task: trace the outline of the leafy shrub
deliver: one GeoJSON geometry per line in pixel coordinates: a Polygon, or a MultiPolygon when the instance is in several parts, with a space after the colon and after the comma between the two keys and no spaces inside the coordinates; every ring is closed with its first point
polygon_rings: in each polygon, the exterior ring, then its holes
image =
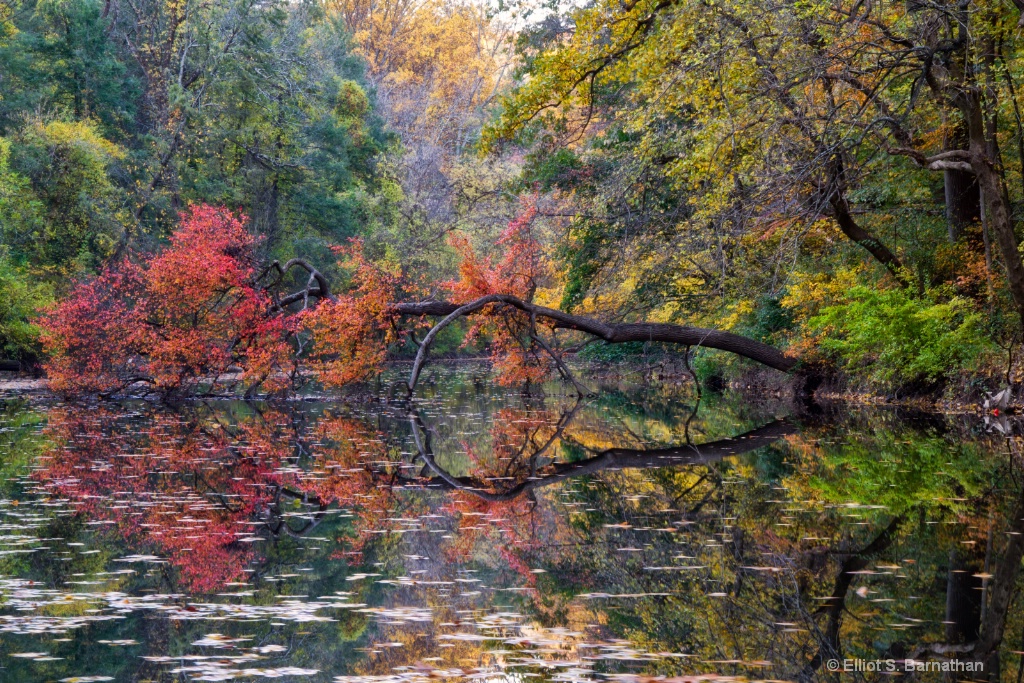
{"type": "Polygon", "coordinates": [[[583,348],[578,355],[582,359],[589,361],[617,363],[632,360],[640,360],[644,355],[645,342],[630,342],[615,344],[610,344],[600,341],[583,348]]]}
{"type": "Polygon", "coordinates": [[[885,387],[898,387],[912,384],[941,382],[967,366],[973,365],[993,345],[984,332],[984,317],[966,299],[955,297],[943,302],[927,297],[915,298],[905,290],[876,291],[857,285],[848,291],[846,301],[824,307],[806,322],[807,332],[815,338],[819,350],[837,362],[851,377],[885,387]]]}
{"type": "Polygon", "coordinates": [[[14,360],[28,360],[36,357],[39,349],[38,338],[40,330],[31,322],[37,311],[48,305],[51,300],[51,294],[46,286],[33,284],[27,276],[13,266],[5,255],[0,251],[0,358],[14,360]]]}

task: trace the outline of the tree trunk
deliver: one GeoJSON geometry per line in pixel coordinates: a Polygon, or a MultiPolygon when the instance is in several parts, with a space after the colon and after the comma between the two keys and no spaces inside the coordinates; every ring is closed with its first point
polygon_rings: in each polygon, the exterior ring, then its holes
{"type": "Polygon", "coordinates": [[[497,306],[507,306],[548,322],[554,327],[582,332],[610,343],[641,342],[659,342],[691,347],[704,347],[727,351],[784,372],[792,372],[799,360],[767,344],[726,331],[689,327],[667,323],[627,323],[611,324],[537,305],[514,296],[501,294],[491,294],[462,305],[441,301],[391,304],[390,309],[394,314],[417,316],[443,316],[442,320],[435,324],[420,343],[407,386],[409,393],[413,392],[433,341],[440,331],[457,320],[497,306]]]}
{"type": "Polygon", "coordinates": [[[980,195],[977,179],[974,173],[957,169],[946,169],[944,173],[944,182],[946,213],[947,223],[950,241],[955,243],[961,238],[965,230],[973,223],[980,219],[980,195]]]}
{"type": "MultiPolygon", "coordinates": [[[[981,219],[980,193],[976,176],[973,172],[962,169],[945,169],[944,174],[944,196],[949,240],[954,243],[960,239],[967,228],[973,223],[981,219]]],[[[969,138],[966,126],[962,122],[955,124],[944,146],[949,150],[963,150],[968,148],[969,138]]]]}
{"type": "Polygon", "coordinates": [[[987,222],[994,237],[1007,274],[1007,282],[1023,328],[1024,326],[1024,268],[1018,248],[1018,243],[1013,227],[1012,221],[1001,191],[998,175],[983,153],[975,155],[972,142],[972,165],[976,170],[987,222]]]}
{"type": "Polygon", "coordinates": [[[978,182],[986,221],[994,237],[1007,274],[1007,284],[1024,328],[1024,263],[1021,258],[1010,212],[995,159],[989,155],[990,146],[985,135],[983,113],[979,95],[973,91],[960,95],[961,110],[968,125],[970,163],[978,182]]]}

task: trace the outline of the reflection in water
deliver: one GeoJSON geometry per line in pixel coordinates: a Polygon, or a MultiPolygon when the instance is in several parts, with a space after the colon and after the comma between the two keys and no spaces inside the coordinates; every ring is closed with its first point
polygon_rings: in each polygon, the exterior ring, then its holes
{"type": "MultiPolygon", "coordinates": [[[[1024,527],[1020,461],[1012,419],[996,434],[970,420],[908,419],[882,411],[781,419],[748,405],[706,404],[697,412],[668,392],[613,390],[585,404],[555,393],[543,399],[500,394],[457,373],[436,383],[434,396],[409,407],[298,402],[270,405],[221,402],[169,409],[140,404],[93,407],[12,403],[0,416],[0,597],[0,679],[13,681],[88,680],[154,681],[275,679],[353,683],[443,680],[548,681],[632,680],[698,675],[765,680],[831,680],[830,659],[892,660],[901,672],[907,660],[980,662],[983,673],[915,673],[917,679],[1017,679],[1023,628],[1018,591],[1024,527]]],[[[873,679],[869,671],[842,675],[873,679]]]]}

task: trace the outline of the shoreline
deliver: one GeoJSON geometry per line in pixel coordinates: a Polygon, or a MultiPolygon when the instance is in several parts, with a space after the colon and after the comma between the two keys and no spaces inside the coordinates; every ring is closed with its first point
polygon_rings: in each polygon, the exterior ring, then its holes
{"type": "MultiPolygon", "coordinates": [[[[837,390],[823,387],[815,393],[813,402],[823,404],[840,404],[863,407],[886,407],[905,408],[928,413],[948,415],[986,415],[982,405],[975,401],[965,398],[954,399],[925,395],[898,398],[881,394],[837,390]]],[[[62,398],[59,394],[49,391],[46,378],[13,373],[0,372],[0,399],[22,396],[62,398]]],[[[764,382],[762,377],[752,382],[738,378],[725,382],[722,389],[769,400],[777,400],[787,395],[794,400],[793,382],[764,382]]],[[[632,366],[598,374],[594,379],[625,379],[628,375],[643,374],[644,368],[632,366]]],[[[651,379],[638,379],[637,384],[674,384],[693,381],[688,377],[672,375],[651,379]]],[[[1008,417],[1024,414],[1024,405],[1016,400],[1012,404],[995,414],[1008,417]]],[[[476,358],[437,359],[437,365],[455,365],[481,363],[484,359],[476,358]]],[[[240,392],[202,395],[193,398],[244,399],[240,392]]],[[[316,392],[316,399],[344,401],[353,398],[336,391],[329,397],[316,392]]],[[[399,366],[409,364],[401,359],[388,364],[399,366]]],[[[309,400],[310,396],[296,395],[294,400],[309,400]]],[[[267,395],[257,395],[254,400],[267,400],[267,395]]],[[[120,399],[142,398],[127,395],[120,399]]]]}

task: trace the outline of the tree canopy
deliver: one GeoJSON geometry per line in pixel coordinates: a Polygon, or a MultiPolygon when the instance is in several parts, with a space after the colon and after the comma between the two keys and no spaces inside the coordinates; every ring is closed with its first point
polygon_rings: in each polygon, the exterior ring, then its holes
{"type": "MultiPolygon", "coordinates": [[[[720,349],[784,372],[837,378],[848,386],[876,391],[965,391],[963,387],[1017,382],[1024,309],[1024,270],[1018,246],[1024,187],[1024,132],[1018,99],[1020,9],[1008,3],[700,2],[652,0],[592,4],[539,13],[526,3],[493,9],[457,0],[251,4],[25,2],[8,7],[0,47],[0,224],[5,262],[30,307],[6,312],[5,353],[37,364],[71,346],[41,346],[38,324],[110,278],[166,266],[186,247],[180,236],[197,212],[231,212],[252,239],[227,255],[245,262],[235,284],[268,299],[261,316],[290,350],[250,375],[241,334],[204,342],[230,349],[230,359],[193,367],[191,387],[231,367],[271,389],[323,366],[335,383],[364,380],[388,358],[424,356],[438,337],[444,350],[487,353],[512,381],[534,382],[553,371],[573,381],[566,359],[647,349],[722,373],[748,368],[704,350],[720,349]],[[50,296],[64,302],[40,317],[50,296]]],[[[115,286],[121,300],[139,297],[115,286]]]]}

